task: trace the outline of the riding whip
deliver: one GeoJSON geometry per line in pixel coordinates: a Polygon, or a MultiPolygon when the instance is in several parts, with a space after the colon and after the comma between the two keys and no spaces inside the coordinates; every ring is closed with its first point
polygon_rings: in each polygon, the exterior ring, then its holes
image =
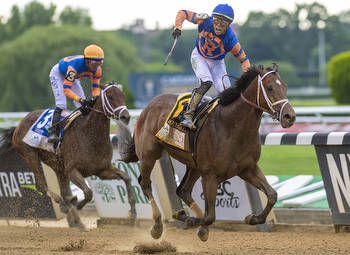
{"type": "Polygon", "coordinates": [[[172,46],[172,47],[169,52],[163,64],[163,65],[167,65],[167,63],[169,59],[172,54],[174,49],[177,42],[178,37],[176,37],[172,46]]]}

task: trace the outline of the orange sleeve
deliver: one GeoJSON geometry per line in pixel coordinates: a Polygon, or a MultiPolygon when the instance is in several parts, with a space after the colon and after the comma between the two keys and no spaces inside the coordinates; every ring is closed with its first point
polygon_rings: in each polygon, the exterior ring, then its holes
{"type": "Polygon", "coordinates": [[[100,90],[99,85],[101,80],[102,74],[102,68],[99,66],[94,75],[92,78],[92,95],[93,97],[101,95],[100,94],[100,90]]]}
{"type": "Polygon", "coordinates": [[[70,88],[64,88],[64,94],[71,99],[77,101],[79,101],[80,98],[71,90],[71,85],[70,88]]]}
{"type": "Polygon", "coordinates": [[[79,101],[80,98],[71,90],[73,83],[76,78],[77,74],[76,70],[71,66],[69,66],[64,80],[63,85],[64,90],[63,90],[65,95],[71,99],[77,101],[79,101]]]}
{"type": "Polygon", "coordinates": [[[246,72],[250,66],[250,62],[246,54],[242,48],[239,42],[237,42],[231,50],[230,52],[234,55],[241,64],[243,71],[246,72]]]}
{"type": "Polygon", "coordinates": [[[182,25],[185,19],[186,19],[191,22],[195,22],[193,21],[194,15],[195,13],[191,11],[185,10],[179,10],[176,16],[175,22],[175,26],[174,29],[178,28],[179,29],[181,30],[182,29],[182,25]]]}

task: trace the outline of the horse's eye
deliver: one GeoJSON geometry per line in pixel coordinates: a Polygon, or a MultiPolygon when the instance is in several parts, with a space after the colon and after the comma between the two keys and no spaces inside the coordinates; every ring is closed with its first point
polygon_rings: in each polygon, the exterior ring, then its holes
{"type": "Polygon", "coordinates": [[[111,95],[109,95],[108,98],[109,100],[113,100],[113,96],[111,95]]]}
{"type": "Polygon", "coordinates": [[[267,88],[267,89],[269,92],[273,91],[273,88],[270,84],[267,88]]]}

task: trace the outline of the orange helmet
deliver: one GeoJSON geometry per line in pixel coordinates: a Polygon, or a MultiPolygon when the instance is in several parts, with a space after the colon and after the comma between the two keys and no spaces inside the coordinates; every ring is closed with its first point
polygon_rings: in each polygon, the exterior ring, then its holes
{"type": "Polygon", "coordinates": [[[84,58],[91,59],[103,60],[104,58],[104,54],[103,49],[98,46],[94,44],[92,44],[88,46],[84,49],[84,58]]]}

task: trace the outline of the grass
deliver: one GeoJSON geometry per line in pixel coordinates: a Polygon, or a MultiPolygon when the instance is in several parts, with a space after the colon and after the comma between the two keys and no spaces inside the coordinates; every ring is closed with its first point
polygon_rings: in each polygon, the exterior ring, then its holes
{"type": "Polygon", "coordinates": [[[262,146],[262,152],[261,157],[258,164],[263,171],[265,175],[293,175],[308,174],[316,176],[320,176],[321,175],[314,146],[304,146],[283,145],[279,146],[262,146]]]}
{"type": "MultiPolygon", "coordinates": [[[[316,176],[321,176],[321,175],[314,146],[280,145],[282,146],[262,146],[262,152],[261,157],[258,164],[263,171],[265,175],[293,175],[308,174],[316,176]]],[[[291,99],[291,104],[295,107],[320,106],[335,106],[336,102],[331,98],[318,98],[314,99],[291,99]]]]}
{"type": "Polygon", "coordinates": [[[301,107],[318,106],[335,106],[337,105],[334,99],[332,98],[317,98],[313,99],[290,99],[291,105],[294,107],[301,107]]]}

